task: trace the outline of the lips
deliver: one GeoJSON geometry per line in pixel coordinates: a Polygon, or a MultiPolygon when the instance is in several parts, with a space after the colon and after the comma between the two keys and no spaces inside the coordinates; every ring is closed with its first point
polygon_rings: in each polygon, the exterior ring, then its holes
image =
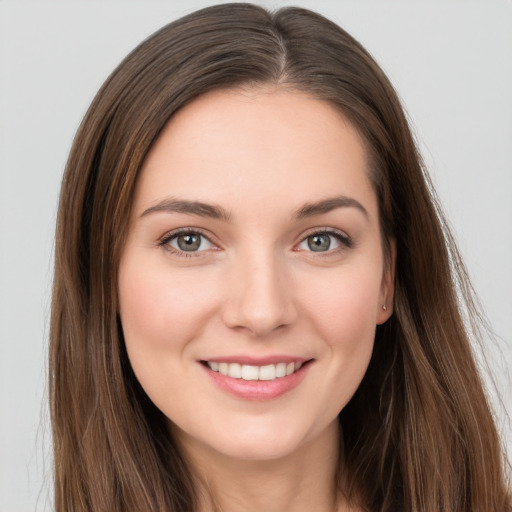
{"type": "Polygon", "coordinates": [[[257,360],[249,358],[227,358],[206,360],[200,361],[210,379],[223,391],[239,399],[264,401],[277,398],[297,387],[306,375],[313,361],[302,358],[291,358],[275,357],[257,360]]]}

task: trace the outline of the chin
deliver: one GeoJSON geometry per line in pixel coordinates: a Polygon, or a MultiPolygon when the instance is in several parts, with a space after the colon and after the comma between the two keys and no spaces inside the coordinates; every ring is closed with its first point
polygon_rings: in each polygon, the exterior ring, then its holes
{"type": "MultiPolygon", "coordinates": [[[[281,417],[279,422],[253,418],[249,421],[234,422],[229,426],[224,423],[218,424],[211,424],[207,432],[202,429],[188,428],[184,430],[174,427],[172,432],[182,446],[198,455],[206,451],[216,458],[220,456],[239,461],[274,461],[287,458],[303,452],[309,446],[313,447],[319,439],[325,439],[325,433],[331,433],[337,436],[337,427],[331,428],[337,421],[328,426],[314,425],[302,425],[297,421],[287,425],[281,417]]],[[[327,436],[333,441],[332,436],[327,436]]]]}
{"type": "Polygon", "coordinates": [[[239,438],[235,439],[232,437],[224,443],[216,443],[216,445],[210,444],[211,447],[221,454],[232,459],[251,461],[271,461],[285,458],[295,453],[300,447],[301,443],[293,441],[293,439],[271,438],[264,436],[261,438],[239,438]]]}

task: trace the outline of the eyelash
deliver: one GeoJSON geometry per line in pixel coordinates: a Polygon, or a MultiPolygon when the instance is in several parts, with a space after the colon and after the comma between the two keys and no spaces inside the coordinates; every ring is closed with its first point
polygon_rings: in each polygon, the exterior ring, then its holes
{"type": "MultiPolygon", "coordinates": [[[[192,229],[188,228],[182,228],[166,234],[158,241],[158,246],[171,253],[180,257],[188,258],[200,256],[202,251],[192,251],[188,252],[177,249],[171,246],[170,242],[180,236],[187,235],[199,235],[207,240],[210,244],[215,245],[205,233],[201,229],[197,228],[192,229]]],[[[354,243],[351,237],[342,232],[330,229],[318,229],[306,234],[295,247],[301,244],[311,237],[325,235],[332,237],[344,247],[341,247],[325,251],[306,251],[311,253],[316,257],[325,257],[353,247],[354,243]]],[[[298,249],[293,249],[297,251],[298,249]]]]}

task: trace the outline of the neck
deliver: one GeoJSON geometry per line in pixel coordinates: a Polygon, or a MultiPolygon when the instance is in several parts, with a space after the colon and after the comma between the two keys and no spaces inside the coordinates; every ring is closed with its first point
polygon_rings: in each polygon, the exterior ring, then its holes
{"type": "Polygon", "coordinates": [[[247,460],[235,459],[194,444],[187,443],[186,456],[198,478],[201,497],[199,511],[204,512],[254,512],[264,510],[268,512],[311,512],[329,512],[346,510],[339,500],[336,478],[338,462],[339,431],[337,422],[333,422],[322,435],[305,443],[292,453],[278,459],[266,460],[247,460]]]}

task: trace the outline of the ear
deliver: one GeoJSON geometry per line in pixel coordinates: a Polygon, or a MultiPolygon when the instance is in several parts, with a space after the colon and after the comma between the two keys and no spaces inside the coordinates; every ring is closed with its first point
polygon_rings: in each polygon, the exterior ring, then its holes
{"type": "Polygon", "coordinates": [[[385,323],[391,316],[393,312],[395,281],[396,249],[396,243],[395,239],[389,239],[389,253],[384,267],[380,293],[380,299],[377,305],[377,324],[379,325],[385,323]]]}

